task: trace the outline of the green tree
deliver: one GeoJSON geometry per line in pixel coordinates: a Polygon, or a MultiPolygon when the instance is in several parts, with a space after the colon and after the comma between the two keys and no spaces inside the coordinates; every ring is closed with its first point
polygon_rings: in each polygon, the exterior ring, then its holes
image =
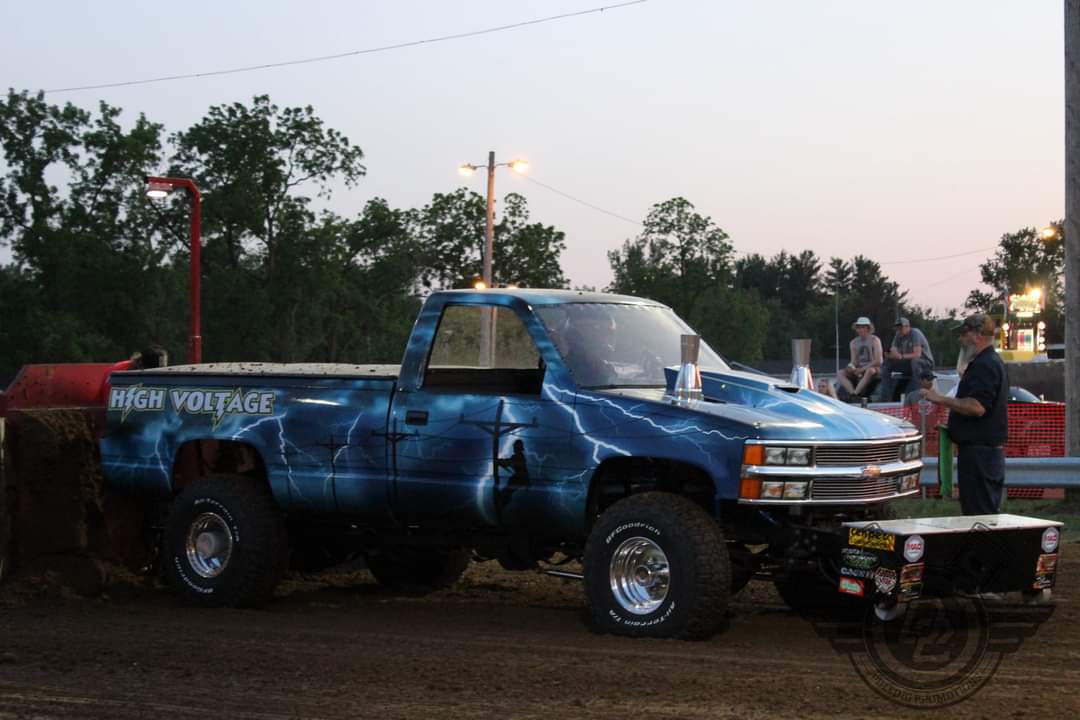
{"type": "Polygon", "coordinates": [[[1063,285],[1064,265],[1065,229],[1063,219],[1052,224],[1056,231],[1056,237],[1045,241],[1036,229],[1030,227],[1002,235],[995,255],[980,266],[981,280],[991,291],[976,289],[970,292],[964,306],[972,310],[1000,315],[1004,312],[1004,298],[1011,293],[1021,293],[1036,287],[1041,289],[1045,298],[1045,309],[1042,319],[1047,325],[1048,338],[1064,338],[1064,289],[1063,285]]]}
{"type": "MultiPolygon", "coordinates": [[[[443,288],[464,287],[482,273],[486,226],[486,200],[477,193],[461,188],[451,193],[437,193],[429,204],[410,213],[409,223],[419,251],[421,280],[425,287],[443,288]]],[[[512,192],[503,199],[504,208],[493,227],[493,280],[497,285],[518,284],[530,287],[564,288],[568,285],[558,259],[565,248],[565,235],[553,227],[530,222],[526,198],[512,192]]]]}
{"type": "Polygon", "coordinates": [[[20,357],[39,361],[83,361],[121,358],[151,340],[168,343],[181,337],[171,294],[177,278],[161,261],[170,253],[170,245],[149,239],[148,225],[152,222],[142,192],[142,177],[159,163],[161,127],[140,116],[126,129],[119,122],[121,111],[102,102],[95,114],[70,105],[47,105],[42,95],[10,92],[0,104],[0,146],[3,150],[5,174],[0,181],[0,242],[11,247],[14,263],[6,271],[6,291],[17,295],[18,302],[4,305],[4,323],[19,357],[5,358],[4,374],[9,376],[20,357]],[[49,182],[56,177],[68,178],[63,191],[49,182]]]}
{"type": "Polygon", "coordinates": [[[651,298],[666,304],[698,330],[712,347],[741,361],[752,362],[760,359],[769,315],[755,293],[734,285],[732,260],[733,248],[726,233],[709,218],[698,214],[685,198],[675,198],[653,206],[643,224],[643,231],[636,239],[626,241],[620,249],[607,253],[615,276],[609,291],[651,298]]]}
{"type": "Polygon", "coordinates": [[[312,359],[321,342],[319,317],[330,310],[326,303],[338,278],[330,262],[342,256],[333,245],[340,240],[337,218],[317,218],[309,208],[313,196],[302,193],[309,189],[318,197],[329,198],[333,182],[352,187],[365,173],[362,150],[316,116],[312,107],[279,108],[266,96],[255,96],[250,106],[239,103],[211,107],[199,123],[171,137],[176,148],[169,173],[194,178],[203,192],[205,306],[216,310],[206,314],[205,334],[216,339],[207,345],[207,359],[243,356],[297,361],[312,359]]]}

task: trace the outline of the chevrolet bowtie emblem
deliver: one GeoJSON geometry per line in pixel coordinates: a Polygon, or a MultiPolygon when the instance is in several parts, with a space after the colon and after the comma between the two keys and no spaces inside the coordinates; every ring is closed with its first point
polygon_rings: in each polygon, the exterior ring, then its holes
{"type": "Polygon", "coordinates": [[[873,465],[869,465],[864,468],[862,474],[862,478],[876,478],[880,476],[881,472],[880,467],[873,465]]]}

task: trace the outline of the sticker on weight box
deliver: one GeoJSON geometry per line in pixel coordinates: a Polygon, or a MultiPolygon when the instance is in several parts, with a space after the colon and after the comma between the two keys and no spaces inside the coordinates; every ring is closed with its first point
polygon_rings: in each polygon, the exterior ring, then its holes
{"type": "Polygon", "coordinates": [[[866,528],[850,527],[849,532],[848,543],[850,546],[867,548],[881,550],[893,551],[895,547],[895,536],[885,532],[871,528],[866,528]]]}

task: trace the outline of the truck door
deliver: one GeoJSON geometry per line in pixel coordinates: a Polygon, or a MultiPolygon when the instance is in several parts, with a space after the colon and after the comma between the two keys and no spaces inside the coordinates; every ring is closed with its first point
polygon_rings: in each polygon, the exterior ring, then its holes
{"type": "MultiPolygon", "coordinates": [[[[456,304],[444,306],[418,385],[399,389],[392,406],[388,431],[393,447],[393,503],[399,518],[408,523],[455,529],[505,527],[519,529],[557,524],[560,504],[556,501],[565,484],[566,448],[572,409],[560,408],[544,390],[547,364],[532,335],[544,333],[534,317],[509,307],[477,304],[456,304]]],[[[555,352],[549,342],[543,342],[546,352],[555,352]]]]}

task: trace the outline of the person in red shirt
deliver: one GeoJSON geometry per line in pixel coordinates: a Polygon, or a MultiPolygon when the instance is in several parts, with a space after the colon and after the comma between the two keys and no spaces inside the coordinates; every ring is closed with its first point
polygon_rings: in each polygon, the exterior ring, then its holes
{"type": "Polygon", "coordinates": [[[99,404],[107,407],[111,386],[109,380],[112,373],[125,371],[147,369],[168,366],[168,352],[158,344],[151,344],[146,348],[133,354],[131,358],[114,363],[104,375],[98,395],[99,404]]]}

